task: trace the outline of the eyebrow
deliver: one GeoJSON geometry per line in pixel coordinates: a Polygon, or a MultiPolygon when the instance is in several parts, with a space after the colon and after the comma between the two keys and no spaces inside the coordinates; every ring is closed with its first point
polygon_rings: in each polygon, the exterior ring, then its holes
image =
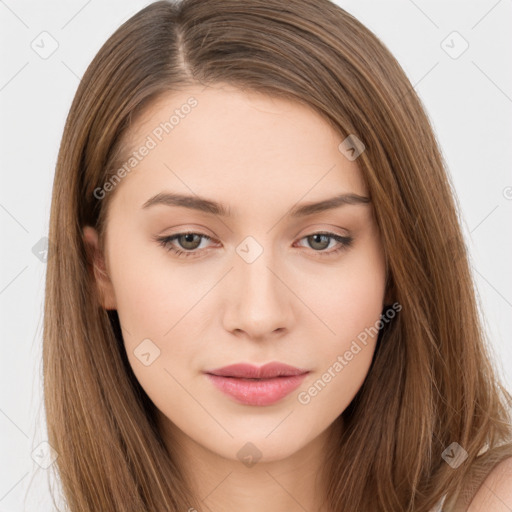
{"type": "MultiPolygon", "coordinates": [[[[222,204],[209,199],[198,196],[194,196],[165,192],[161,192],[150,198],[143,204],[142,209],[147,209],[155,205],[178,206],[224,217],[228,217],[232,216],[232,209],[222,204]]],[[[370,198],[352,193],[345,193],[317,202],[303,203],[292,207],[288,215],[292,217],[302,217],[337,208],[346,205],[365,205],[371,203],[370,198]]]]}

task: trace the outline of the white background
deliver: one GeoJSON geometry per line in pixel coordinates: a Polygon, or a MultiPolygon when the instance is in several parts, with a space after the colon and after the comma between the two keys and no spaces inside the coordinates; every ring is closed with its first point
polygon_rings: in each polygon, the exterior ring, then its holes
{"type": "MultiPolygon", "coordinates": [[[[0,72],[1,143],[0,232],[1,248],[0,293],[1,344],[0,391],[0,512],[53,511],[45,488],[47,472],[34,462],[31,452],[46,438],[41,404],[41,332],[45,265],[32,252],[33,246],[47,234],[52,182],[63,126],[80,78],[99,48],[120,24],[148,3],[144,1],[53,0],[44,2],[0,0],[1,67],[0,72]],[[46,30],[58,43],[58,48],[48,59],[42,59],[30,46],[46,30]]],[[[512,67],[511,0],[450,1],[404,0],[338,0],[338,4],[354,15],[376,34],[398,59],[420,96],[431,119],[460,202],[477,287],[498,367],[510,390],[512,386],[512,347],[510,341],[512,326],[511,222],[512,218],[512,67]],[[455,60],[442,47],[448,45],[456,52],[463,41],[452,35],[446,39],[455,30],[470,46],[455,60]]]]}

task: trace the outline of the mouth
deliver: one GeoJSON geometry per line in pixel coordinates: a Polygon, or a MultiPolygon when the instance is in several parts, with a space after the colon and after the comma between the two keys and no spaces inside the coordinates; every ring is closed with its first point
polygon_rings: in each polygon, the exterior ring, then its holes
{"type": "Polygon", "coordinates": [[[280,363],[271,363],[258,367],[248,364],[238,364],[204,372],[208,379],[221,391],[229,396],[237,402],[245,405],[262,406],[274,404],[288,395],[302,383],[309,371],[280,363]]]}

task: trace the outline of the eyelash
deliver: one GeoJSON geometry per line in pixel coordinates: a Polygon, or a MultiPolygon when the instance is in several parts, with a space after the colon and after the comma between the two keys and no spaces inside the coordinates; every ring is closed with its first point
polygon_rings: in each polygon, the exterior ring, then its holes
{"type": "MultiPolygon", "coordinates": [[[[209,240],[213,240],[212,237],[201,233],[193,232],[184,232],[168,236],[162,237],[155,237],[155,240],[168,251],[173,253],[178,257],[197,257],[198,249],[186,251],[178,249],[170,243],[181,236],[190,235],[198,235],[204,239],[209,240]]],[[[348,236],[342,236],[328,232],[316,232],[309,235],[303,236],[300,240],[316,235],[322,235],[335,240],[340,244],[337,249],[326,252],[325,250],[319,251],[314,251],[320,257],[330,257],[336,255],[350,247],[353,242],[353,238],[348,236]]]]}

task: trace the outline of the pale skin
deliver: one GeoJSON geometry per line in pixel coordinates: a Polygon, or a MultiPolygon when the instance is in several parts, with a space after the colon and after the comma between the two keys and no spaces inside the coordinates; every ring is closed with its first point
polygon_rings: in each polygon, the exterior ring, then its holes
{"type": "Polygon", "coordinates": [[[468,512],[508,512],[512,511],[512,459],[508,458],[497,465],[484,481],[475,495],[468,509],[468,512]]]}
{"type": "Polygon", "coordinates": [[[117,186],[109,208],[105,253],[98,251],[97,232],[91,227],[84,228],[84,239],[95,251],[95,276],[104,308],[118,311],[129,361],[139,382],[158,409],[160,429],[165,443],[176,451],[196,493],[208,511],[329,511],[320,505],[325,493],[320,471],[325,461],[327,436],[366,378],[375,348],[376,336],[369,336],[359,352],[306,404],[298,402],[298,394],[307,392],[350,347],[359,334],[378,323],[384,304],[392,303],[385,290],[386,270],[383,246],[371,203],[348,204],[298,217],[289,215],[293,207],[320,202],[343,193],[369,197],[357,160],[351,162],[337,148],[343,139],[320,115],[299,103],[241,91],[226,85],[199,86],[171,92],[150,107],[128,133],[131,151],[141,147],[156,127],[193,96],[198,104],[157,144],[117,186]],[[259,366],[275,360],[310,371],[300,388],[270,407],[239,404],[213,386],[204,375],[204,370],[242,362],[259,366]],[[206,198],[229,207],[231,217],[168,204],[143,205],[157,194],[166,192],[206,198]],[[146,338],[161,353],[150,365],[144,365],[134,352],[146,338]],[[198,233],[189,239],[177,237],[166,245],[192,254],[187,258],[170,252],[153,238],[185,233],[198,233]],[[352,238],[352,243],[335,253],[343,244],[330,236],[312,238],[317,232],[352,238]],[[256,456],[253,445],[262,457],[250,467],[241,460],[240,451],[256,456]],[[248,262],[237,249],[262,250],[254,261],[248,262]]]}

